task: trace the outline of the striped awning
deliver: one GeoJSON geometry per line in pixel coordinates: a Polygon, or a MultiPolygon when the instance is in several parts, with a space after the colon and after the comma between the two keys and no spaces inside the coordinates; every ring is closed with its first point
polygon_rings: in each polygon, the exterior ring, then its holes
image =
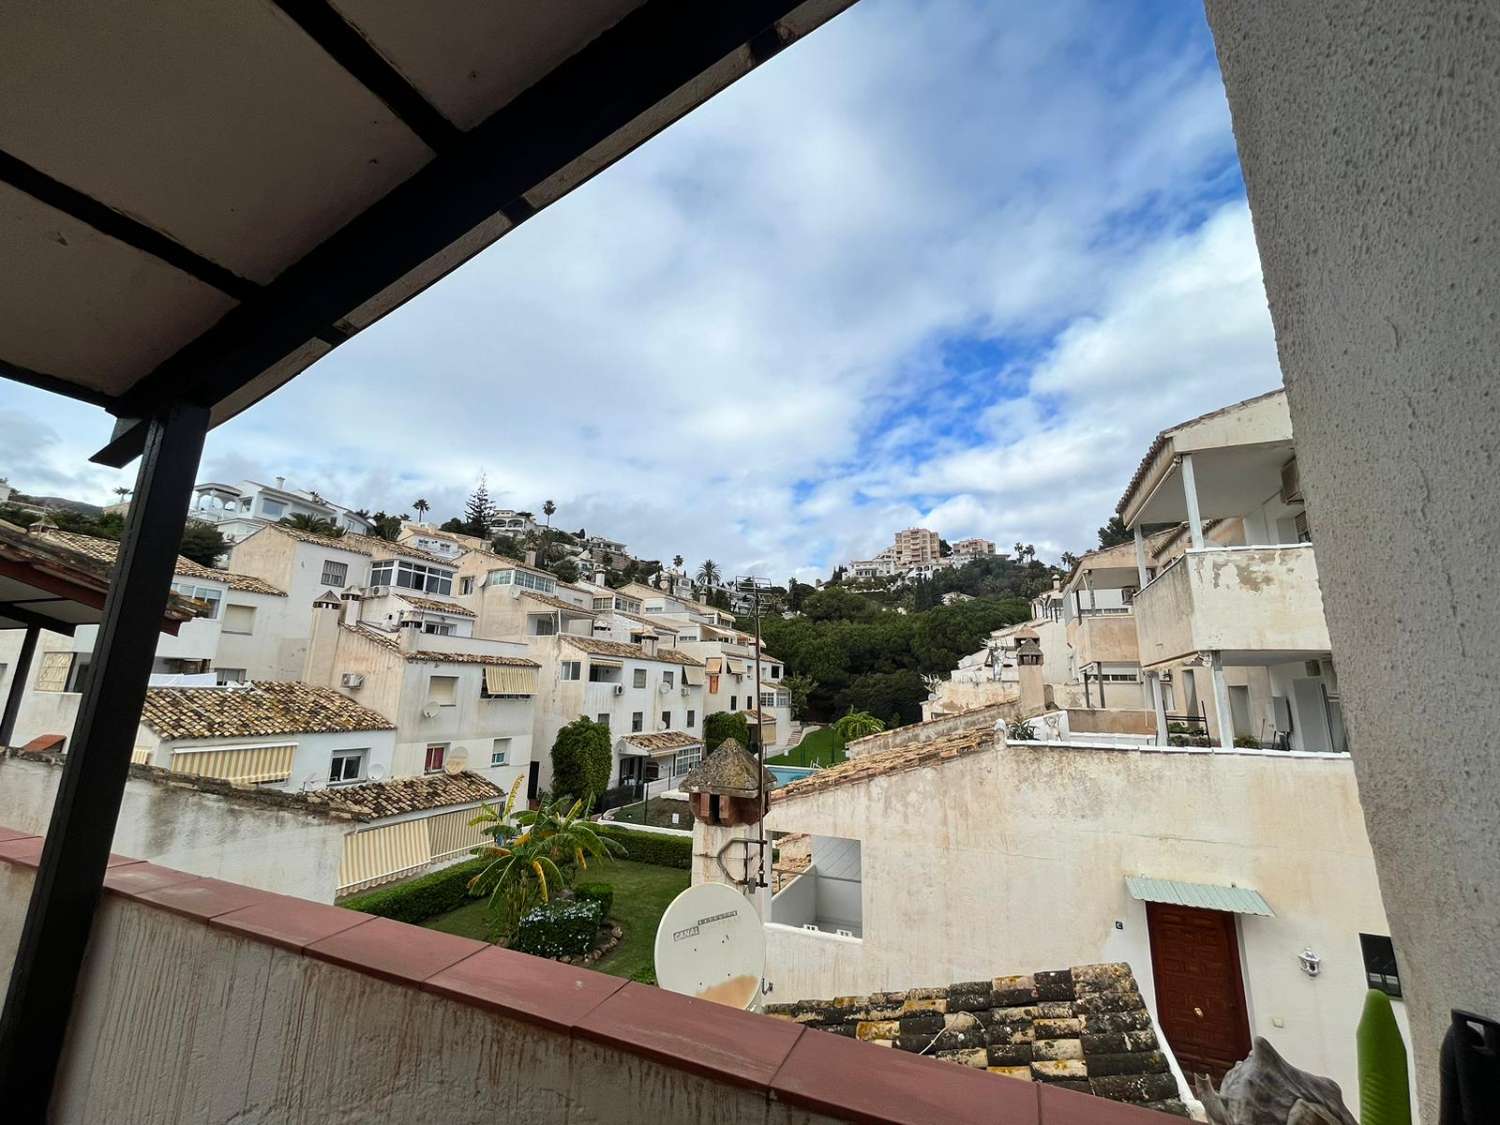
{"type": "Polygon", "coordinates": [[[616,660],[591,656],[589,662],[592,667],[623,668],[623,661],[616,660]]]}
{"type": "Polygon", "coordinates": [[[172,770],[196,776],[213,778],[239,784],[253,784],[285,780],[290,776],[296,743],[258,746],[216,747],[176,751],[172,757],[172,770]]]}
{"type": "Polygon", "coordinates": [[[689,686],[703,686],[705,683],[705,670],[700,667],[689,665],[683,665],[683,682],[689,686]]]}
{"type": "Polygon", "coordinates": [[[744,661],[740,659],[732,657],[727,657],[726,662],[727,668],[730,673],[738,675],[744,674],[746,666],[744,661]]]}
{"type": "Polygon", "coordinates": [[[537,669],[525,667],[503,666],[485,666],[484,671],[485,690],[491,695],[535,695],[537,691],[537,669]]]}
{"type": "Polygon", "coordinates": [[[719,657],[707,657],[705,660],[706,671],[711,674],[720,674],[722,670],[722,659],[719,657]]]}
{"type": "Polygon", "coordinates": [[[1260,894],[1252,888],[1229,885],[1203,884],[1161,879],[1140,875],[1126,876],[1127,887],[1132,897],[1140,901],[1165,903],[1212,910],[1259,916],[1274,917],[1274,912],[1260,894]]]}

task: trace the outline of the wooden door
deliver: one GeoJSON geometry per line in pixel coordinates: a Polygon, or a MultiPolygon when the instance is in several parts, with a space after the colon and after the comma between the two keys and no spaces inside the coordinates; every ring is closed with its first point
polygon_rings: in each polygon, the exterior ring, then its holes
{"type": "Polygon", "coordinates": [[[1173,1050],[1185,1074],[1207,1073],[1217,1086],[1230,1066],[1249,1055],[1251,1044],[1234,917],[1231,913],[1150,902],[1146,903],[1157,1004],[1159,1030],[1173,1050]]]}

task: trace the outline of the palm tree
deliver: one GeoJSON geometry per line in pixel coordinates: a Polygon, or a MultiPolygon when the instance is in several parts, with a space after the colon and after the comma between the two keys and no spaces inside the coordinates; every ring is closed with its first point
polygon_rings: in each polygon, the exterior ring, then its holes
{"type": "Polygon", "coordinates": [[[338,538],[344,534],[344,530],[331,521],[323,518],[298,513],[277,521],[281,525],[308,533],[330,538],[338,538]]]}
{"type": "Polygon", "coordinates": [[[673,564],[674,568],[680,571],[684,563],[684,557],[680,554],[673,555],[673,564]]]}
{"type": "Polygon", "coordinates": [[[720,567],[711,559],[705,559],[697,573],[697,577],[701,585],[705,588],[712,588],[720,582],[722,577],[720,567]]]}
{"type": "Polygon", "coordinates": [[[552,516],[557,510],[554,502],[550,499],[544,501],[542,509],[546,521],[540,557],[540,563],[544,568],[548,561],[550,550],[550,521],[552,516]]]}
{"type": "Polygon", "coordinates": [[[495,841],[476,850],[480,857],[491,860],[468,884],[471,893],[489,892],[489,905],[502,935],[510,937],[523,914],[538,902],[545,903],[571,882],[578,872],[587,870],[588,857],[607,859],[627,852],[619,842],[599,835],[585,817],[592,800],[578,799],[565,806],[566,798],[550,800],[534,811],[513,812],[522,779],[517,778],[501,811],[484,804],[470,823],[495,841]]]}
{"type": "Polygon", "coordinates": [[[833,724],[834,731],[844,743],[884,731],[886,724],[877,717],[867,712],[857,712],[852,709],[833,724]]]}
{"type": "Polygon", "coordinates": [[[132,490],[130,488],[122,486],[118,486],[113,489],[113,491],[119,498],[120,502],[124,501],[126,497],[130,495],[132,490]]]}
{"type": "Polygon", "coordinates": [[[430,510],[430,503],[424,498],[419,498],[411,504],[418,516],[418,522],[422,522],[426,512],[430,510]]]}

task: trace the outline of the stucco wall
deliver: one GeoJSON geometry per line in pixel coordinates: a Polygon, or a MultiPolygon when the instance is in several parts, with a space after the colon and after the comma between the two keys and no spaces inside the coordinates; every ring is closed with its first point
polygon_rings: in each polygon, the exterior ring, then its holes
{"type": "Polygon", "coordinates": [[[1088,615],[1078,621],[1076,631],[1070,629],[1075,645],[1075,660],[1080,665],[1099,662],[1133,664],[1137,663],[1139,653],[1135,621],[1132,614],[1115,615],[1088,615]]]}
{"type": "Polygon", "coordinates": [[[993,728],[996,722],[1007,720],[1017,712],[1009,702],[988,706],[960,714],[896,728],[850,742],[846,746],[846,756],[853,758],[926,741],[949,734],[968,730],[993,728]]]}
{"type": "Polygon", "coordinates": [[[1239,918],[1252,1030],[1269,1039],[1299,1066],[1334,1077],[1352,1097],[1356,1088],[1353,1035],[1365,992],[1359,933],[1388,933],[1349,759],[1268,754],[1107,749],[1028,744],[976,753],[930,768],[893,773],[772,803],[769,828],[851,838],[861,841],[864,937],[856,942],[778,927],[768,928],[768,974],[778,1001],[906,988],[1074,964],[1123,959],[1131,964],[1155,1012],[1145,908],[1126,892],[1126,874],[1255,887],[1268,900],[1277,916],[1239,918]],[[1324,973],[1310,980],[1298,969],[1297,954],[1308,944],[1323,958],[1324,973]]]}
{"type": "MultiPolygon", "coordinates": [[[[311,813],[232,799],[184,786],[174,786],[133,776],[127,782],[112,847],[113,851],[197,874],[323,902],[333,902],[345,835],[355,828],[353,823],[311,813]]],[[[17,830],[44,834],[48,825],[62,766],[0,755],[0,821],[17,830]]]]}
{"type": "Polygon", "coordinates": [[[1491,680],[1500,656],[1500,620],[1493,597],[1492,562],[1500,553],[1495,454],[1500,442],[1500,317],[1500,68],[1500,24],[1492,0],[1458,0],[1434,6],[1328,0],[1313,19],[1293,0],[1249,4],[1209,0],[1208,8],[1229,98],[1298,445],[1301,476],[1318,542],[1324,592],[1362,796],[1403,968],[1409,979],[1424,1105],[1433,1118],[1438,1037],[1453,1006],[1500,1017],[1500,776],[1490,733],[1500,728],[1500,699],[1491,680]]]}

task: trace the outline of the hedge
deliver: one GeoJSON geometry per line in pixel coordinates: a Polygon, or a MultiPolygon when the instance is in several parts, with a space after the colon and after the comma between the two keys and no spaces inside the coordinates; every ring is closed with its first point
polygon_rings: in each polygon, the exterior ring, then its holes
{"type": "Polygon", "coordinates": [[[601,917],[609,918],[612,907],[614,892],[612,886],[607,883],[591,882],[574,885],[573,891],[576,898],[599,902],[601,909],[601,917]]]}
{"type": "Polygon", "coordinates": [[[419,923],[462,906],[472,900],[466,885],[491,861],[475,858],[397,885],[378,889],[351,897],[340,902],[340,906],[408,923],[419,923]]]}
{"type": "Polygon", "coordinates": [[[627,854],[618,858],[655,865],[690,870],[692,866],[692,839],[688,836],[671,836],[663,834],[634,831],[602,823],[592,825],[600,835],[614,839],[625,846],[627,854]]]}
{"type": "Polygon", "coordinates": [[[573,900],[555,900],[535,908],[521,918],[514,947],[519,952],[550,958],[581,955],[592,949],[603,917],[601,903],[596,899],[577,898],[573,900]]]}

